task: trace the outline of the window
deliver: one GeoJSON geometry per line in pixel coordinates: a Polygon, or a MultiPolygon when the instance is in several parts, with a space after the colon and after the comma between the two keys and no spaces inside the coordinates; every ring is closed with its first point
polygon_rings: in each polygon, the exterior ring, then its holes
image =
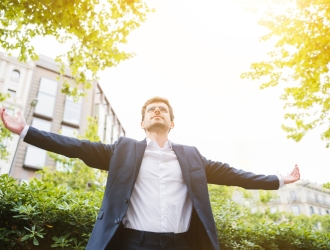
{"type": "Polygon", "coordinates": [[[106,113],[104,108],[103,105],[99,104],[98,105],[98,115],[97,113],[98,119],[98,134],[100,138],[100,142],[101,141],[103,142],[105,139],[105,133],[106,113]]]}
{"type": "Polygon", "coordinates": [[[290,197],[291,201],[296,201],[297,200],[297,196],[295,191],[290,191],[290,197]]]}
{"type": "Polygon", "coordinates": [[[19,183],[21,184],[19,185],[28,184],[29,184],[30,180],[26,179],[20,179],[19,183]]]}
{"type": "Polygon", "coordinates": [[[320,207],[319,206],[318,211],[319,215],[322,215],[322,211],[320,207]]]}
{"type": "Polygon", "coordinates": [[[292,211],[292,213],[295,215],[299,215],[300,213],[300,207],[297,205],[293,205],[292,207],[291,205],[292,211]]]}
{"type": "Polygon", "coordinates": [[[314,214],[314,210],[313,206],[310,206],[310,214],[313,215],[314,214]]]}
{"type": "Polygon", "coordinates": [[[125,131],[122,129],[120,129],[120,132],[119,136],[124,137],[125,135],[125,131]]]}
{"type": "Polygon", "coordinates": [[[117,141],[119,136],[119,125],[117,119],[116,119],[113,129],[113,141],[117,141]]]}
{"type": "Polygon", "coordinates": [[[77,129],[73,128],[68,126],[62,125],[61,132],[62,135],[70,137],[75,137],[75,136],[77,133],[77,129]]]}
{"type": "MultiPolygon", "coordinates": [[[[24,166],[32,168],[40,169],[45,165],[46,161],[46,151],[36,147],[29,145],[27,149],[24,162],[24,166]]],[[[48,121],[42,119],[36,118],[34,118],[32,122],[32,126],[38,129],[43,130],[49,132],[51,128],[51,123],[48,121]]]]}
{"type": "Polygon", "coordinates": [[[16,97],[16,91],[9,89],[8,90],[9,98],[11,99],[15,99],[16,97]]]}
{"type": "Polygon", "coordinates": [[[19,83],[20,73],[18,70],[13,70],[11,74],[10,81],[15,83],[19,83]]]}
{"type": "Polygon", "coordinates": [[[112,129],[113,127],[112,116],[107,116],[106,119],[106,129],[105,138],[105,142],[110,144],[111,143],[113,142],[112,137],[112,129]]]}
{"type": "Polygon", "coordinates": [[[81,104],[82,102],[80,97],[79,100],[75,102],[71,96],[67,96],[66,99],[64,114],[63,121],[76,125],[80,125],[81,108],[81,104]]]}
{"type": "Polygon", "coordinates": [[[328,210],[326,210],[326,214],[330,214],[330,211],[328,210]]]}
{"type": "Polygon", "coordinates": [[[45,78],[41,78],[40,83],[38,95],[38,104],[35,109],[35,113],[48,117],[52,118],[54,110],[56,93],[57,93],[57,87],[58,83],[55,81],[45,78]]]}
{"type": "Polygon", "coordinates": [[[270,208],[270,213],[273,214],[277,212],[277,207],[273,206],[270,208]]]}
{"type": "MultiPolygon", "coordinates": [[[[73,128],[68,126],[62,125],[61,132],[62,135],[70,137],[76,137],[78,131],[76,130],[78,129],[73,128]]],[[[64,171],[67,169],[63,166],[62,162],[58,161],[56,161],[56,170],[59,171],[64,171]]]]}

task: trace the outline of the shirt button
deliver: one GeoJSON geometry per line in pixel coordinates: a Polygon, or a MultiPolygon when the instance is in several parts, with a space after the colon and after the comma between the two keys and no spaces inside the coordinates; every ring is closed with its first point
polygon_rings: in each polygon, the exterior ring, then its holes
{"type": "Polygon", "coordinates": [[[114,220],[114,223],[119,224],[120,220],[121,219],[117,218],[114,220]]]}
{"type": "Polygon", "coordinates": [[[128,199],[125,199],[125,203],[127,204],[128,203],[128,199]]]}

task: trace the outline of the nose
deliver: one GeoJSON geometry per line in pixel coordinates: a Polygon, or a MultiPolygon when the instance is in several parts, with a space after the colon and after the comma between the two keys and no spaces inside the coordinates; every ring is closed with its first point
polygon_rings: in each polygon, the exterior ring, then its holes
{"type": "Polygon", "coordinates": [[[156,107],[155,111],[153,112],[157,113],[160,113],[160,111],[159,107],[156,107]]]}

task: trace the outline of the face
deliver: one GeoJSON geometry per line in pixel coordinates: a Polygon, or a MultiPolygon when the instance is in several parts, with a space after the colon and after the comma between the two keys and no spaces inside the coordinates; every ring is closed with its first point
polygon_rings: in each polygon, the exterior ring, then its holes
{"type": "Polygon", "coordinates": [[[145,130],[149,132],[169,132],[170,129],[174,128],[174,124],[171,120],[168,106],[164,103],[160,102],[150,103],[146,108],[146,110],[144,119],[141,123],[141,127],[145,130]]]}

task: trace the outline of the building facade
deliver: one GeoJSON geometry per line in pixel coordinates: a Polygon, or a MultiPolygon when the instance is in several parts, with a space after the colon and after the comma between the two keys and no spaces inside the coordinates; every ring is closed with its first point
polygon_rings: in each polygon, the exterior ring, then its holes
{"type": "MultiPolygon", "coordinates": [[[[12,115],[16,114],[20,110],[24,112],[26,111],[26,105],[31,82],[32,76],[36,65],[32,62],[26,63],[19,62],[16,58],[12,57],[0,52],[0,93],[5,94],[9,94],[9,97],[2,103],[0,103],[1,106],[6,108],[7,112],[12,115]]],[[[8,160],[0,159],[0,174],[9,173],[11,167],[13,156],[15,153],[20,136],[14,135],[12,140],[7,139],[0,142],[6,149],[9,153],[8,160]]]]}
{"type": "Polygon", "coordinates": [[[272,212],[280,211],[291,212],[296,215],[304,214],[308,216],[315,214],[323,215],[330,214],[330,190],[322,187],[322,186],[315,183],[311,183],[308,181],[298,181],[297,183],[286,185],[282,188],[276,191],[278,198],[271,200],[268,204],[272,212]]]}
{"type": "MultiPolygon", "coordinates": [[[[35,64],[29,87],[26,94],[26,99],[25,106],[29,107],[32,100],[37,99],[39,103],[34,107],[24,109],[24,116],[28,124],[41,130],[62,134],[68,136],[74,136],[77,134],[83,134],[88,125],[87,116],[98,116],[99,133],[102,142],[111,143],[120,136],[125,136],[125,131],[123,127],[102,90],[101,86],[96,81],[90,90],[85,91],[86,96],[75,102],[72,98],[61,92],[61,83],[64,79],[69,83],[75,84],[68,73],[59,80],[58,66],[53,59],[43,56],[39,56],[39,60],[35,64]]],[[[35,176],[35,172],[41,169],[45,166],[57,166],[53,159],[49,157],[46,151],[27,144],[20,139],[16,152],[13,156],[12,164],[8,172],[12,176],[20,181],[27,181],[35,176]]]]}
{"type": "Polygon", "coordinates": [[[330,189],[323,188],[321,185],[304,180],[300,180],[297,182],[292,184],[286,185],[278,190],[270,191],[273,198],[265,205],[261,206],[259,200],[259,190],[252,190],[252,197],[244,198],[242,192],[240,191],[235,192],[234,195],[233,200],[243,205],[250,207],[252,212],[265,209],[265,206],[270,209],[270,213],[281,212],[290,212],[296,215],[304,214],[305,215],[310,216],[314,214],[325,215],[330,214],[330,189]]]}

